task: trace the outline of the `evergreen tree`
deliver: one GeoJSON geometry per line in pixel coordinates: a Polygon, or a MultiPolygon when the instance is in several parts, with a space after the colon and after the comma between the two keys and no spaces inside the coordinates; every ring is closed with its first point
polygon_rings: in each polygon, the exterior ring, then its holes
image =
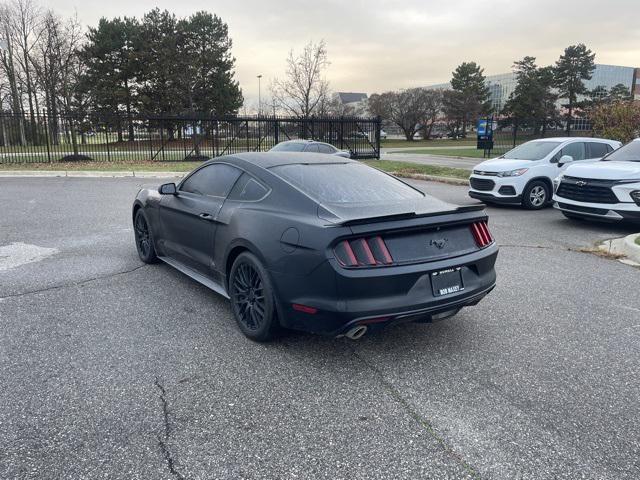
{"type": "MultiPolygon", "coordinates": [[[[137,60],[140,38],[140,25],[136,19],[126,17],[109,20],[105,18],[100,19],[97,27],[90,27],[87,37],[87,42],[80,52],[86,68],[83,80],[83,88],[89,93],[91,106],[94,111],[109,115],[125,112],[127,117],[129,141],[132,141],[134,136],[132,117],[137,108],[137,79],[140,65],[137,60]]],[[[118,125],[119,140],[122,140],[121,125],[118,125]]]]}
{"type": "Polygon", "coordinates": [[[584,83],[585,80],[590,80],[595,69],[595,54],[583,44],[576,45],[567,47],[556,63],[555,68],[555,85],[561,98],[566,98],[568,103],[565,106],[567,110],[566,121],[566,130],[568,135],[570,135],[574,109],[578,106],[578,95],[585,95],[588,91],[584,83]]]}
{"type": "Polygon", "coordinates": [[[228,35],[228,27],[218,16],[201,11],[177,23],[177,43],[178,57],[181,63],[180,74],[178,81],[184,102],[183,109],[190,112],[204,112],[218,114],[236,113],[242,104],[243,98],[238,82],[234,78],[234,66],[235,60],[231,54],[232,42],[228,35]]]}
{"type": "Polygon", "coordinates": [[[485,83],[484,70],[474,62],[464,62],[456,68],[452,75],[451,84],[454,95],[449,95],[447,105],[451,114],[460,120],[462,127],[462,135],[465,136],[467,125],[480,115],[490,112],[491,106],[489,99],[491,93],[485,83]]]}

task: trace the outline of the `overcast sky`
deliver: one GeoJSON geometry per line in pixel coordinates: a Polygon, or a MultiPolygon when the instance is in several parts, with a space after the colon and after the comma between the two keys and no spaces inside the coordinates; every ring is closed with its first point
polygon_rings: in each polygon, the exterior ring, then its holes
{"type": "Polygon", "coordinates": [[[291,48],[298,50],[310,40],[326,39],[330,62],[327,76],[334,90],[372,93],[385,90],[421,86],[448,81],[452,70],[462,61],[474,60],[485,68],[485,75],[508,72],[514,60],[529,55],[537,57],[540,64],[552,64],[567,45],[583,42],[596,53],[596,62],[640,67],[640,0],[406,0],[401,2],[389,0],[311,1],[301,0],[159,0],[154,2],[142,0],[41,0],[44,5],[66,16],[76,12],[83,25],[95,25],[100,17],[139,16],[156,6],[172,11],[178,16],[187,16],[198,10],[206,10],[217,14],[228,23],[236,64],[236,76],[248,101],[257,98],[257,74],[263,74],[263,95],[270,79],[284,72],[286,56],[291,48]]]}

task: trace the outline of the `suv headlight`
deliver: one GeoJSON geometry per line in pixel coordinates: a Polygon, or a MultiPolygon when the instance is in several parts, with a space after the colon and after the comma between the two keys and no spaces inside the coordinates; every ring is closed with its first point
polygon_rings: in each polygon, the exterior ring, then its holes
{"type": "Polygon", "coordinates": [[[527,172],[529,168],[520,168],[522,169],[511,170],[513,171],[500,172],[496,175],[499,177],[511,177],[520,176],[527,172]]]}
{"type": "Polygon", "coordinates": [[[637,205],[640,206],[640,190],[636,190],[629,193],[630,196],[637,205]]]}

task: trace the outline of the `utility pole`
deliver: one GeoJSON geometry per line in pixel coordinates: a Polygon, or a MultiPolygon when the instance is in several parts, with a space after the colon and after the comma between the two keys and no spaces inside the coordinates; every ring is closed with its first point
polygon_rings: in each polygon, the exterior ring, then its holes
{"type": "Polygon", "coordinates": [[[257,75],[258,83],[258,116],[262,115],[261,114],[261,82],[262,74],[258,74],[260,75],[257,75]]]}

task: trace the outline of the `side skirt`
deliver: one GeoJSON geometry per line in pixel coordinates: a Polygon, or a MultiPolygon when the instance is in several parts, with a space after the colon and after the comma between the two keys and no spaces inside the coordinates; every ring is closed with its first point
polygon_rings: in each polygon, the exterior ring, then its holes
{"type": "Polygon", "coordinates": [[[224,286],[175,260],[165,256],[158,256],[159,259],[196,281],[209,288],[215,292],[221,295],[226,299],[230,298],[224,286]]]}

